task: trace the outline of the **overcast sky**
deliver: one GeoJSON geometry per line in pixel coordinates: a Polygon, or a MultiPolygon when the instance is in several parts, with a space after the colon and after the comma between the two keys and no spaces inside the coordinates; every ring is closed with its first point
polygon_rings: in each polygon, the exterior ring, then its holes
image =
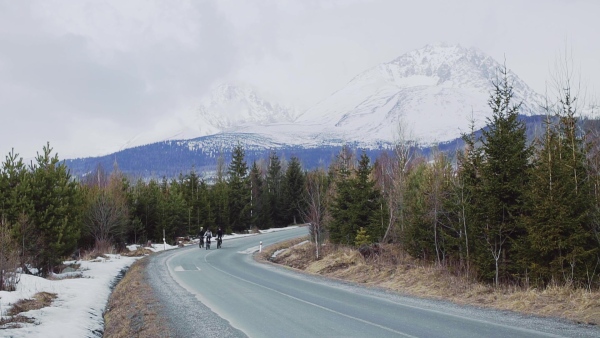
{"type": "Polygon", "coordinates": [[[558,55],[568,50],[590,98],[600,91],[600,0],[440,0],[436,1],[366,0],[274,0],[270,1],[228,0],[211,1],[101,0],[54,1],[0,0],[0,156],[2,161],[12,148],[24,158],[32,158],[48,141],[62,159],[108,154],[146,139],[168,134],[184,124],[213,85],[225,82],[238,82],[253,85],[268,99],[286,104],[308,107],[339,89],[358,73],[430,43],[444,42],[477,48],[501,62],[506,59],[507,65],[535,90],[543,93],[558,55]]]}

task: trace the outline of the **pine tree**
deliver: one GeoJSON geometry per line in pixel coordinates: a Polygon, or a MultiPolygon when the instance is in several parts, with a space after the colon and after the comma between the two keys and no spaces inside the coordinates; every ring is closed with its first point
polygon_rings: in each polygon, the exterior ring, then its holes
{"type": "Polygon", "coordinates": [[[370,240],[380,242],[383,238],[387,225],[384,220],[384,215],[387,214],[387,206],[384,205],[382,196],[379,190],[375,187],[375,183],[372,177],[372,173],[373,167],[371,166],[369,157],[363,152],[359,161],[355,179],[352,180],[354,193],[353,209],[356,216],[356,224],[354,227],[356,231],[361,227],[365,227],[370,240]]]}
{"type": "Polygon", "coordinates": [[[481,169],[483,158],[481,148],[477,147],[474,129],[474,123],[472,120],[471,125],[471,132],[462,136],[465,146],[464,151],[458,153],[458,162],[457,175],[453,178],[450,198],[447,203],[447,206],[450,210],[449,226],[458,234],[454,242],[457,249],[456,252],[461,265],[470,275],[471,259],[471,255],[476,241],[473,235],[476,229],[476,224],[481,218],[482,202],[481,195],[481,169]]]}
{"type": "MultiPolygon", "coordinates": [[[[79,185],[71,179],[69,171],[64,163],[60,163],[57,155],[51,156],[52,149],[48,144],[43,148],[43,152],[36,157],[36,163],[31,165],[31,179],[28,183],[29,189],[27,198],[32,202],[32,213],[28,215],[35,229],[34,233],[40,240],[40,245],[37,249],[38,265],[43,276],[51,272],[53,268],[60,263],[62,257],[71,253],[75,248],[80,235],[81,225],[81,198],[79,185]]],[[[32,257],[35,253],[30,253],[32,257]]]]}
{"type": "Polygon", "coordinates": [[[482,218],[478,220],[476,233],[485,245],[478,247],[478,265],[481,276],[485,278],[492,278],[498,286],[500,278],[510,278],[510,273],[518,270],[515,260],[516,256],[513,244],[526,234],[519,218],[524,214],[524,194],[528,181],[529,167],[528,162],[531,156],[531,149],[527,143],[525,125],[518,117],[520,104],[513,104],[513,88],[509,80],[507,68],[503,66],[500,70],[500,77],[494,84],[494,90],[489,100],[492,116],[488,121],[488,129],[484,130],[482,141],[483,163],[481,169],[481,195],[476,198],[481,198],[482,218]]]}
{"type": "Polygon", "coordinates": [[[330,211],[332,219],[329,226],[330,238],[332,242],[350,245],[354,244],[357,233],[361,226],[366,229],[370,239],[374,241],[380,241],[383,237],[386,227],[383,218],[387,211],[384,207],[380,192],[375,188],[375,184],[371,177],[372,168],[368,156],[363,152],[356,171],[350,172],[344,158],[341,159],[336,179],[336,193],[330,211]]]}
{"type": "Polygon", "coordinates": [[[430,224],[427,215],[429,211],[427,204],[425,191],[427,179],[427,163],[420,163],[411,170],[406,178],[406,190],[404,196],[405,203],[404,208],[404,213],[405,223],[404,230],[402,235],[405,240],[405,246],[407,251],[414,257],[427,260],[432,260],[435,256],[434,239],[430,224]]]}
{"type": "Polygon", "coordinates": [[[525,219],[528,232],[527,253],[523,260],[534,283],[544,285],[552,281],[562,280],[567,283],[580,282],[588,283],[589,272],[594,271],[597,260],[597,251],[591,226],[591,214],[593,209],[585,143],[583,137],[577,130],[577,122],[574,102],[568,85],[563,97],[559,98],[556,114],[558,124],[549,115],[546,121],[546,132],[538,150],[528,197],[531,213],[525,219]]]}
{"type": "Polygon", "coordinates": [[[267,210],[271,213],[268,218],[270,218],[269,222],[275,226],[282,226],[286,224],[285,215],[285,208],[283,190],[283,182],[284,178],[281,161],[274,151],[270,153],[269,160],[265,182],[265,190],[266,198],[270,206],[267,210]]]}
{"type": "MultiPolygon", "coordinates": [[[[227,203],[223,202],[221,203],[217,200],[213,199],[214,194],[212,194],[207,183],[203,180],[201,180],[199,186],[199,207],[192,216],[196,218],[195,222],[196,226],[194,229],[197,234],[203,229],[213,229],[217,227],[217,220],[219,209],[219,205],[226,205],[227,203]]],[[[228,230],[226,226],[222,226],[224,231],[228,230]]],[[[227,224],[227,222],[218,223],[219,224],[227,224]]]]}
{"type": "Polygon", "coordinates": [[[353,157],[348,148],[344,147],[338,155],[335,163],[333,163],[330,169],[330,180],[334,182],[331,188],[332,199],[329,208],[329,213],[331,218],[327,225],[327,229],[330,241],[337,244],[342,244],[353,245],[355,231],[349,232],[351,229],[350,223],[351,223],[352,193],[351,188],[352,161],[353,157]]]}
{"type": "Polygon", "coordinates": [[[355,246],[360,247],[366,245],[368,245],[372,243],[372,241],[365,228],[361,226],[357,232],[357,234],[355,240],[355,246]]]}
{"type": "Polygon", "coordinates": [[[26,179],[30,176],[22,159],[13,150],[6,156],[6,160],[2,164],[0,175],[0,212],[4,217],[6,224],[16,225],[20,214],[29,212],[29,202],[25,199],[26,193],[26,179]]]}
{"type": "Polygon", "coordinates": [[[265,217],[266,215],[270,215],[270,204],[263,198],[264,190],[264,184],[260,170],[255,160],[252,166],[249,177],[251,190],[250,212],[251,216],[251,227],[256,227],[260,229],[267,228],[273,226],[268,222],[273,220],[269,217],[265,217]]]}
{"type": "Polygon", "coordinates": [[[302,211],[305,207],[305,199],[303,195],[305,187],[305,176],[302,170],[300,162],[296,156],[292,157],[285,174],[283,191],[284,211],[285,216],[284,219],[286,224],[296,224],[301,218],[302,211]]]}
{"type": "Polygon", "coordinates": [[[250,190],[248,176],[248,167],[245,161],[245,151],[239,143],[233,150],[232,160],[228,168],[229,204],[229,218],[231,229],[235,232],[240,232],[248,229],[250,222],[250,190]]]}
{"type": "Polygon", "coordinates": [[[27,216],[30,205],[25,197],[27,190],[27,180],[29,175],[23,162],[13,150],[6,156],[6,160],[0,168],[0,290],[14,291],[19,279],[17,268],[29,262],[29,257],[18,254],[25,251],[27,243],[27,250],[31,252],[35,247],[35,241],[31,241],[27,238],[31,233],[32,228],[27,216]]]}

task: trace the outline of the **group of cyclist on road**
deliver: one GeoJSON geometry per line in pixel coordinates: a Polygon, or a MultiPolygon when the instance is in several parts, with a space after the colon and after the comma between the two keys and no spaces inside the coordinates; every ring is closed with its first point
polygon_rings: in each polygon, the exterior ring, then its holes
{"type": "MultiPolygon", "coordinates": [[[[210,245],[213,235],[209,227],[205,232],[202,227],[198,236],[200,240],[199,245],[200,248],[204,247],[206,242],[206,250],[210,249],[210,245]]],[[[221,248],[223,233],[222,229],[219,227],[216,234],[217,242],[217,248],[221,248]]]]}

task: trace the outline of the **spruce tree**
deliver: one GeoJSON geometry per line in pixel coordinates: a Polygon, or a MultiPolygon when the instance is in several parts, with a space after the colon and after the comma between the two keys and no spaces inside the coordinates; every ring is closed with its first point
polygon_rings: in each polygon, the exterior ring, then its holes
{"type": "Polygon", "coordinates": [[[463,151],[458,153],[458,162],[457,175],[453,178],[452,184],[451,196],[446,206],[450,209],[449,226],[459,234],[454,242],[457,249],[456,253],[462,267],[464,267],[470,275],[471,257],[475,243],[482,238],[473,236],[477,228],[476,226],[481,218],[482,205],[481,180],[481,169],[483,158],[481,148],[476,146],[476,141],[474,129],[474,124],[472,121],[471,126],[471,132],[468,134],[463,134],[462,138],[465,143],[465,147],[463,151]]]}
{"type": "Polygon", "coordinates": [[[292,157],[285,174],[283,191],[284,211],[284,219],[286,224],[295,224],[301,220],[301,214],[305,207],[305,199],[303,195],[305,188],[305,176],[302,170],[300,162],[296,156],[292,157]]]}
{"type": "Polygon", "coordinates": [[[270,216],[270,205],[264,198],[264,182],[256,160],[251,167],[249,179],[250,180],[251,196],[250,206],[251,206],[250,212],[251,216],[251,227],[256,227],[260,229],[268,228],[272,227],[272,220],[270,216]]]}
{"type": "Polygon", "coordinates": [[[228,179],[229,192],[228,196],[229,208],[229,218],[231,229],[235,232],[240,232],[248,229],[250,224],[250,191],[248,175],[248,167],[245,158],[245,153],[242,146],[239,144],[233,149],[232,160],[228,168],[228,179]]]}
{"type": "Polygon", "coordinates": [[[372,173],[373,167],[371,166],[369,157],[363,152],[359,161],[355,178],[352,180],[354,197],[353,206],[356,223],[352,230],[356,233],[362,227],[366,228],[368,236],[372,241],[377,242],[382,241],[387,225],[384,220],[384,215],[387,214],[387,206],[384,205],[382,196],[380,192],[375,186],[375,182],[372,177],[372,173]]]}
{"type": "Polygon", "coordinates": [[[563,96],[556,105],[556,118],[548,117],[546,121],[546,133],[540,141],[528,197],[531,213],[525,218],[528,233],[527,254],[523,259],[529,272],[528,277],[536,284],[544,285],[552,281],[562,281],[566,283],[589,283],[589,272],[594,270],[598,260],[591,219],[593,209],[585,143],[582,134],[577,130],[578,126],[574,102],[568,86],[563,96]]]}
{"type": "Polygon", "coordinates": [[[371,241],[381,241],[385,232],[386,225],[383,221],[383,217],[387,213],[380,192],[375,187],[375,183],[371,176],[372,168],[369,157],[363,152],[357,168],[351,172],[348,168],[345,159],[341,158],[340,165],[337,171],[335,196],[330,209],[332,219],[329,226],[330,238],[332,242],[353,245],[360,228],[365,228],[371,241]]]}
{"type": "Polygon", "coordinates": [[[414,167],[408,174],[406,178],[406,190],[404,196],[405,200],[404,209],[404,230],[402,234],[405,247],[409,254],[414,257],[427,260],[433,260],[435,253],[434,243],[435,241],[427,215],[429,211],[426,198],[427,168],[427,163],[420,163],[414,167]]]}
{"type": "Polygon", "coordinates": [[[327,229],[331,242],[339,244],[353,245],[355,234],[351,226],[352,192],[351,188],[352,162],[353,157],[348,148],[344,147],[330,168],[330,178],[334,183],[331,187],[333,197],[329,206],[329,213],[331,218],[327,225],[327,229]]]}
{"type": "Polygon", "coordinates": [[[270,206],[267,210],[270,212],[269,219],[270,217],[269,223],[279,227],[285,225],[286,222],[285,217],[285,208],[283,192],[283,184],[284,176],[281,161],[274,151],[269,156],[269,161],[265,183],[265,193],[267,194],[266,198],[270,206]]]}
{"type": "Polygon", "coordinates": [[[477,257],[479,270],[482,277],[493,279],[497,286],[500,278],[510,278],[510,273],[518,271],[518,267],[515,263],[515,243],[526,234],[521,221],[524,211],[524,195],[528,182],[529,166],[528,162],[531,156],[531,149],[527,143],[525,125],[519,118],[520,103],[513,103],[513,88],[508,76],[508,69],[504,66],[500,71],[500,77],[494,84],[494,90],[489,100],[489,105],[492,110],[492,116],[488,121],[488,128],[483,131],[482,144],[483,162],[481,170],[481,199],[482,217],[478,221],[476,233],[480,238],[483,245],[478,247],[477,257]]]}

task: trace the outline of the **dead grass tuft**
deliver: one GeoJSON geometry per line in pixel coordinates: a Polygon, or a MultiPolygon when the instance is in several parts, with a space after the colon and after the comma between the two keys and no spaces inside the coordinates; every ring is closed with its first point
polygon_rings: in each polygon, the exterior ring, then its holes
{"type": "Polygon", "coordinates": [[[5,329],[12,329],[21,328],[23,323],[35,323],[34,319],[21,315],[16,315],[14,316],[4,317],[0,317],[0,330],[5,329]]]}
{"type": "Polygon", "coordinates": [[[90,251],[87,251],[82,254],[81,259],[81,260],[90,261],[97,259],[97,258],[108,259],[108,256],[101,252],[99,251],[94,250],[90,251]]]}
{"type": "Polygon", "coordinates": [[[136,250],[132,251],[126,251],[120,254],[123,256],[130,257],[138,257],[145,256],[149,255],[153,253],[153,251],[143,247],[138,247],[136,250]]]}
{"type": "Polygon", "coordinates": [[[290,240],[282,242],[267,246],[259,253],[257,255],[258,258],[264,260],[273,260],[271,258],[275,252],[283,249],[287,249],[295,246],[307,240],[309,237],[301,237],[290,240]]]}
{"type": "Polygon", "coordinates": [[[26,299],[20,300],[13,304],[7,312],[8,316],[16,316],[21,313],[29,311],[34,310],[40,309],[52,305],[53,300],[57,298],[57,294],[53,293],[43,292],[39,292],[34,295],[32,299],[26,299]]]}

